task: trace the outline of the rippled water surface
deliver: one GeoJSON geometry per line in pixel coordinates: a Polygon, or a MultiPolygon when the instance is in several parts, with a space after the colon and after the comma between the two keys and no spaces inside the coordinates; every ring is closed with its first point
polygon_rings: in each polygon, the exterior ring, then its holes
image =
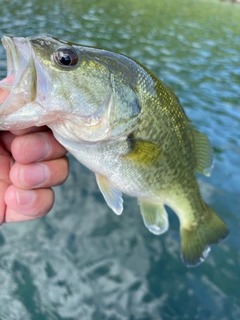
{"type": "MultiPolygon", "coordinates": [[[[179,224],[175,215],[170,211],[170,228],[167,233],[159,237],[150,234],[144,226],[135,198],[124,197],[125,211],[120,217],[113,214],[104,202],[97,188],[94,175],[70,157],[71,171],[68,181],[56,189],[56,204],[47,217],[36,221],[7,225],[0,227],[0,320],[79,320],[128,320],[217,319],[240,319],[240,94],[240,6],[219,1],[157,0],[124,0],[56,1],[48,0],[18,1],[0,0],[0,35],[9,34],[25,36],[47,33],[65,39],[88,45],[104,47],[130,55],[146,65],[177,93],[187,113],[197,128],[209,136],[215,152],[215,166],[211,178],[198,177],[203,196],[212,207],[227,223],[231,232],[227,240],[219,246],[213,247],[210,255],[203,265],[188,270],[182,263],[179,256],[179,224]]],[[[6,75],[6,58],[2,45],[0,51],[0,79],[6,75]]]]}

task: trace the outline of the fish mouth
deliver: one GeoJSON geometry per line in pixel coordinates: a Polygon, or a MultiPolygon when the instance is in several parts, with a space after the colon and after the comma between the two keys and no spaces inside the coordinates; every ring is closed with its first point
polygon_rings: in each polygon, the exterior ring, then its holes
{"type": "Polygon", "coordinates": [[[32,100],[35,93],[35,83],[34,78],[36,75],[35,69],[32,57],[32,50],[28,40],[20,37],[4,36],[2,39],[2,43],[6,51],[7,63],[7,77],[0,81],[0,93],[2,98],[0,100],[0,129],[4,130],[5,129],[10,130],[14,125],[16,128],[16,120],[14,124],[10,116],[32,100]]]}
{"type": "Polygon", "coordinates": [[[7,77],[4,79],[0,81],[0,88],[10,91],[16,82],[17,75],[20,68],[20,59],[22,55],[20,51],[16,45],[15,46],[14,37],[12,36],[3,36],[2,41],[2,43],[6,51],[7,61],[7,77]]]}
{"type": "Polygon", "coordinates": [[[8,36],[4,36],[2,39],[2,43],[6,51],[7,59],[7,77],[0,81],[0,89],[10,92],[13,86],[14,82],[20,62],[18,52],[16,47],[12,39],[14,37],[8,36]]]}
{"type": "Polygon", "coordinates": [[[4,36],[2,39],[2,43],[6,51],[7,57],[7,78],[11,76],[11,75],[15,75],[17,70],[19,69],[19,66],[20,62],[18,57],[19,55],[17,48],[15,45],[13,39],[15,38],[12,36],[4,36]]]}

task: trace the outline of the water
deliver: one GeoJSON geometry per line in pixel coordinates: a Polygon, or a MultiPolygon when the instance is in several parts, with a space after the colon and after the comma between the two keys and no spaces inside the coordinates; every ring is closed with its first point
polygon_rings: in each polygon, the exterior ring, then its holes
{"type": "MultiPolygon", "coordinates": [[[[53,1],[49,0],[17,1],[0,0],[0,35],[11,34],[22,36],[41,34],[51,34],[61,38],[85,44],[109,48],[129,55],[146,65],[177,93],[187,113],[197,128],[209,136],[215,152],[215,166],[211,178],[198,177],[204,198],[227,223],[231,232],[227,240],[219,246],[214,246],[206,262],[197,268],[189,269],[182,264],[179,255],[179,224],[175,215],[170,212],[170,228],[167,233],[159,237],[150,234],[143,225],[135,199],[124,197],[125,209],[123,215],[118,217],[109,210],[97,188],[94,175],[70,157],[71,170],[68,182],[55,189],[56,197],[55,206],[47,217],[36,221],[3,225],[0,229],[0,320],[147,320],[240,319],[240,129],[240,106],[239,102],[240,76],[240,6],[219,1],[165,0],[127,0],[53,1]]],[[[5,51],[0,46],[0,79],[6,75],[5,51]]]]}

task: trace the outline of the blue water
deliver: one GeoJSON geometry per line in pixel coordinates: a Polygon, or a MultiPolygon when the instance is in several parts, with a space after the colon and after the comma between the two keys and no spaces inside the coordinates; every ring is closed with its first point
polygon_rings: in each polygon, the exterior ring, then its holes
{"type": "MultiPolygon", "coordinates": [[[[55,188],[56,200],[55,205],[47,217],[35,221],[3,225],[0,229],[0,320],[149,320],[196,319],[223,320],[240,319],[240,97],[240,6],[219,1],[189,0],[143,0],[113,1],[107,0],[71,1],[16,1],[0,0],[0,36],[7,34],[26,36],[46,33],[83,44],[104,47],[129,55],[146,65],[177,93],[189,117],[197,128],[208,135],[214,148],[215,164],[211,178],[197,176],[204,199],[228,224],[230,235],[224,243],[213,247],[207,260],[197,268],[189,269],[182,264],[179,254],[179,224],[175,215],[170,211],[170,230],[160,237],[150,234],[143,224],[135,198],[124,197],[124,214],[119,217],[110,211],[97,188],[94,175],[70,157],[71,173],[65,185],[55,188]]],[[[6,57],[2,45],[0,51],[0,79],[6,75],[6,57]]]]}

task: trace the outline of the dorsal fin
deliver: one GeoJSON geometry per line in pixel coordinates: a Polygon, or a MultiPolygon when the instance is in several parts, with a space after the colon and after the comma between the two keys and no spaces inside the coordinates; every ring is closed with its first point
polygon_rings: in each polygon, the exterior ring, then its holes
{"type": "Polygon", "coordinates": [[[193,134],[194,146],[196,163],[195,165],[195,169],[197,172],[206,176],[210,176],[213,166],[213,151],[208,138],[206,135],[194,129],[192,130],[193,134]]]}

